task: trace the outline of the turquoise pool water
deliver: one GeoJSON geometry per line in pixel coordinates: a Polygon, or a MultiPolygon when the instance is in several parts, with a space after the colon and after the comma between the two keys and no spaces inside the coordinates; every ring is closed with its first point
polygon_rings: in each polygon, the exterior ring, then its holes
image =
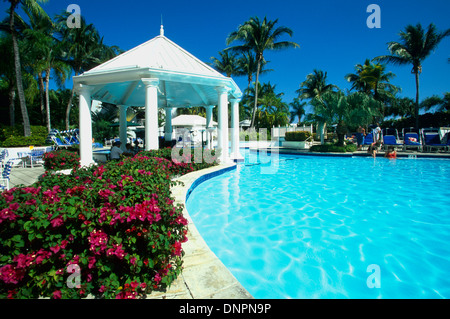
{"type": "Polygon", "coordinates": [[[450,298],[450,197],[448,191],[450,183],[450,160],[362,158],[340,158],[281,155],[272,168],[276,174],[267,173],[268,164],[266,159],[257,159],[252,154],[251,165],[240,164],[237,169],[203,182],[191,194],[187,202],[188,211],[201,234],[209,246],[247,290],[256,298],[450,298]],[[254,165],[256,161],[267,164],[254,165]]]}

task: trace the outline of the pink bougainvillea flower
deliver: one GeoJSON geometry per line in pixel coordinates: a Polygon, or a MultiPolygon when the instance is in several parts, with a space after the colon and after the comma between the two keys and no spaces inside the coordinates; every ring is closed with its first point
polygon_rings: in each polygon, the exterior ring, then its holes
{"type": "Polygon", "coordinates": [[[53,299],[61,299],[62,297],[61,291],[59,290],[55,291],[53,293],[53,299]]]}
{"type": "Polygon", "coordinates": [[[53,247],[48,248],[54,253],[55,254],[56,254],[60,251],[61,247],[58,245],[57,245],[53,247]]]}
{"type": "Polygon", "coordinates": [[[157,273],[154,277],[153,281],[154,280],[156,284],[159,284],[160,283],[162,279],[159,273],[157,273]]]}
{"type": "Polygon", "coordinates": [[[101,190],[100,190],[98,194],[99,194],[99,196],[106,199],[115,194],[115,192],[108,189],[103,189],[101,190]]]}
{"type": "Polygon", "coordinates": [[[55,218],[50,221],[51,225],[55,228],[63,225],[64,224],[64,220],[62,216],[59,216],[55,218]]]}
{"type": "Polygon", "coordinates": [[[13,221],[17,219],[17,215],[9,208],[6,208],[0,211],[0,225],[4,220],[8,220],[13,221]]]}
{"type": "Polygon", "coordinates": [[[26,200],[25,205],[32,206],[36,205],[36,200],[34,199],[32,199],[27,201],[26,200]]]}
{"type": "Polygon", "coordinates": [[[123,249],[121,243],[120,245],[114,244],[113,243],[113,248],[108,249],[106,254],[108,255],[106,256],[110,256],[114,255],[118,257],[119,259],[123,259],[127,254],[123,249]]]}
{"type": "Polygon", "coordinates": [[[95,268],[95,264],[96,260],[95,256],[92,256],[88,258],[88,268],[90,269],[95,268]]]}
{"type": "Polygon", "coordinates": [[[99,255],[104,251],[108,248],[107,247],[108,237],[106,233],[101,230],[93,230],[90,234],[88,240],[90,244],[90,250],[96,254],[99,255]]]}
{"type": "Polygon", "coordinates": [[[182,247],[181,243],[177,241],[178,242],[175,242],[172,246],[172,253],[176,256],[181,256],[182,251],[182,247]]]}
{"type": "Polygon", "coordinates": [[[25,273],[22,269],[18,269],[9,264],[6,265],[0,268],[0,280],[4,281],[7,284],[18,284],[20,280],[24,278],[25,273]]]}

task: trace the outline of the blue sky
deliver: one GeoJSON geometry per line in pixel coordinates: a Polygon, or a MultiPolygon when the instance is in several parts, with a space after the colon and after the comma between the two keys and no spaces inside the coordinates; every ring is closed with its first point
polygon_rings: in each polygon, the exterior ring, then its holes
{"type": "MultiPolygon", "coordinates": [[[[271,20],[278,19],[278,24],[291,28],[294,32],[293,38],[285,37],[300,44],[300,48],[266,53],[266,59],[271,62],[268,66],[275,71],[261,77],[261,82],[269,82],[276,85],[277,93],[285,92],[284,101],[289,103],[296,95],[295,91],[306,77],[315,68],[328,72],[329,82],[337,85],[342,89],[351,88],[344,78],[345,74],[354,72],[354,64],[363,63],[365,59],[388,53],[386,42],[398,40],[398,33],[408,24],[421,23],[424,27],[433,21],[439,30],[450,28],[450,0],[429,0],[425,1],[411,0],[315,0],[311,1],[289,0],[214,1],[196,0],[162,0],[158,1],[138,0],[51,0],[42,6],[51,16],[66,10],[69,4],[77,4],[88,23],[93,23],[109,45],[117,45],[124,50],[128,50],[158,35],[162,14],[167,37],[203,61],[210,62],[210,58],[226,47],[226,37],[241,24],[253,16],[266,17],[271,20]],[[369,29],[365,22],[370,14],[366,12],[367,6],[372,3],[381,6],[381,29],[369,29]]],[[[443,40],[435,53],[424,62],[421,77],[421,98],[450,91],[450,65],[447,61],[450,56],[450,37],[443,40]]],[[[397,67],[388,65],[388,70],[393,72],[398,76],[391,82],[402,87],[402,96],[415,98],[415,82],[409,66],[397,67]]],[[[243,91],[247,85],[245,77],[234,79],[243,91]]],[[[3,13],[7,6],[7,2],[0,2],[0,8],[3,13]]],[[[65,86],[72,87],[71,80],[65,86]]]]}

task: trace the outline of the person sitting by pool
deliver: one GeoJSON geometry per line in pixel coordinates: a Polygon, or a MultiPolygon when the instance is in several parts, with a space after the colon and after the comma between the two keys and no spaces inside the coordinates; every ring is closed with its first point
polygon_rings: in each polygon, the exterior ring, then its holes
{"type": "Polygon", "coordinates": [[[135,155],[136,154],[134,150],[132,145],[129,143],[127,143],[126,146],[126,151],[122,154],[126,156],[131,156],[131,157],[135,155]]]}
{"type": "Polygon", "coordinates": [[[377,148],[377,143],[373,142],[375,143],[372,143],[369,147],[367,153],[368,151],[368,154],[372,155],[372,157],[376,158],[377,148]]]}
{"type": "Polygon", "coordinates": [[[116,141],[111,148],[110,155],[111,160],[120,160],[120,156],[123,154],[123,150],[120,147],[121,143],[120,141],[116,141]]]}
{"type": "Polygon", "coordinates": [[[357,151],[361,151],[363,143],[364,143],[365,131],[365,129],[360,125],[357,130],[356,139],[357,137],[357,151]]]}
{"type": "Polygon", "coordinates": [[[392,147],[389,147],[387,152],[385,152],[385,157],[391,159],[395,159],[397,154],[394,148],[394,147],[390,146],[392,147]]]}
{"type": "Polygon", "coordinates": [[[127,151],[124,152],[120,147],[121,143],[120,141],[116,141],[113,145],[111,149],[110,156],[111,160],[120,160],[121,156],[134,156],[133,152],[128,149],[128,143],[127,146],[127,151]]]}

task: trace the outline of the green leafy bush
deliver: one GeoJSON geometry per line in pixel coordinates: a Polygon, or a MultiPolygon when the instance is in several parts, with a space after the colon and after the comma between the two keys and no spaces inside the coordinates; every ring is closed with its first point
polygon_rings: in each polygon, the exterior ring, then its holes
{"type": "Polygon", "coordinates": [[[23,127],[19,126],[13,127],[4,127],[0,129],[0,138],[2,147],[26,147],[32,145],[37,146],[41,146],[48,145],[45,143],[48,133],[46,127],[40,126],[31,126],[31,136],[27,137],[23,137],[23,127]]]}
{"type": "Polygon", "coordinates": [[[47,170],[53,170],[55,171],[60,170],[73,169],[78,167],[80,163],[80,158],[77,152],[74,152],[66,150],[58,150],[54,151],[45,153],[43,157],[44,161],[44,168],[47,170]]]}
{"type": "Polygon", "coordinates": [[[259,141],[263,137],[268,141],[272,140],[271,139],[271,131],[270,129],[266,129],[266,136],[264,137],[261,133],[261,131],[265,128],[261,128],[258,132],[256,129],[249,129],[245,131],[240,131],[239,134],[240,141],[259,141]]]}
{"type": "MultiPolygon", "coordinates": [[[[181,175],[189,172],[195,170],[199,170],[208,167],[212,165],[217,165],[219,153],[215,151],[217,150],[197,149],[198,155],[202,159],[195,159],[195,150],[191,149],[190,156],[184,156],[184,148],[179,148],[178,155],[181,159],[180,163],[176,167],[172,167],[172,170],[177,170],[174,175],[181,175]]],[[[143,156],[163,158],[170,161],[176,161],[176,157],[173,159],[174,153],[174,149],[169,147],[167,148],[163,148],[158,150],[142,151],[139,154],[143,156]]]]}
{"type": "Polygon", "coordinates": [[[39,297],[64,298],[83,298],[90,294],[99,298],[137,298],[168,286],[181,273],[183,252],[181,244],[187,240],[187,220],[182,216],[182,205],[175,205],[169,187],[176,185],[170,178],[181,172],[190,171],[191,167],[175,163],[165,158],[152,158],[139,153],[134,157],[108,163],[102,166],[76,169],[69,175],[47,175],[32,187],[16,188],[3,192],[0,197],[0,298],[35,298],[39,297]]]}
{"type": "Polygon", "coordinates": [[[310,149],[311,152],[334,152],[339,153],[352,152],[356,151],[356,146],[352,144],[351,144],[344,146],[339,146],[332,144],[325,144],[321,145],[313,145],[310,149]]]}
{"type": "Polygon", "coordinates": [[[294,132],[286,132],[285,135],[285,140],[288,141],[305,141],[309,138],[311,137],[311,133],[307,131],[298,131],[294,132]]]}

